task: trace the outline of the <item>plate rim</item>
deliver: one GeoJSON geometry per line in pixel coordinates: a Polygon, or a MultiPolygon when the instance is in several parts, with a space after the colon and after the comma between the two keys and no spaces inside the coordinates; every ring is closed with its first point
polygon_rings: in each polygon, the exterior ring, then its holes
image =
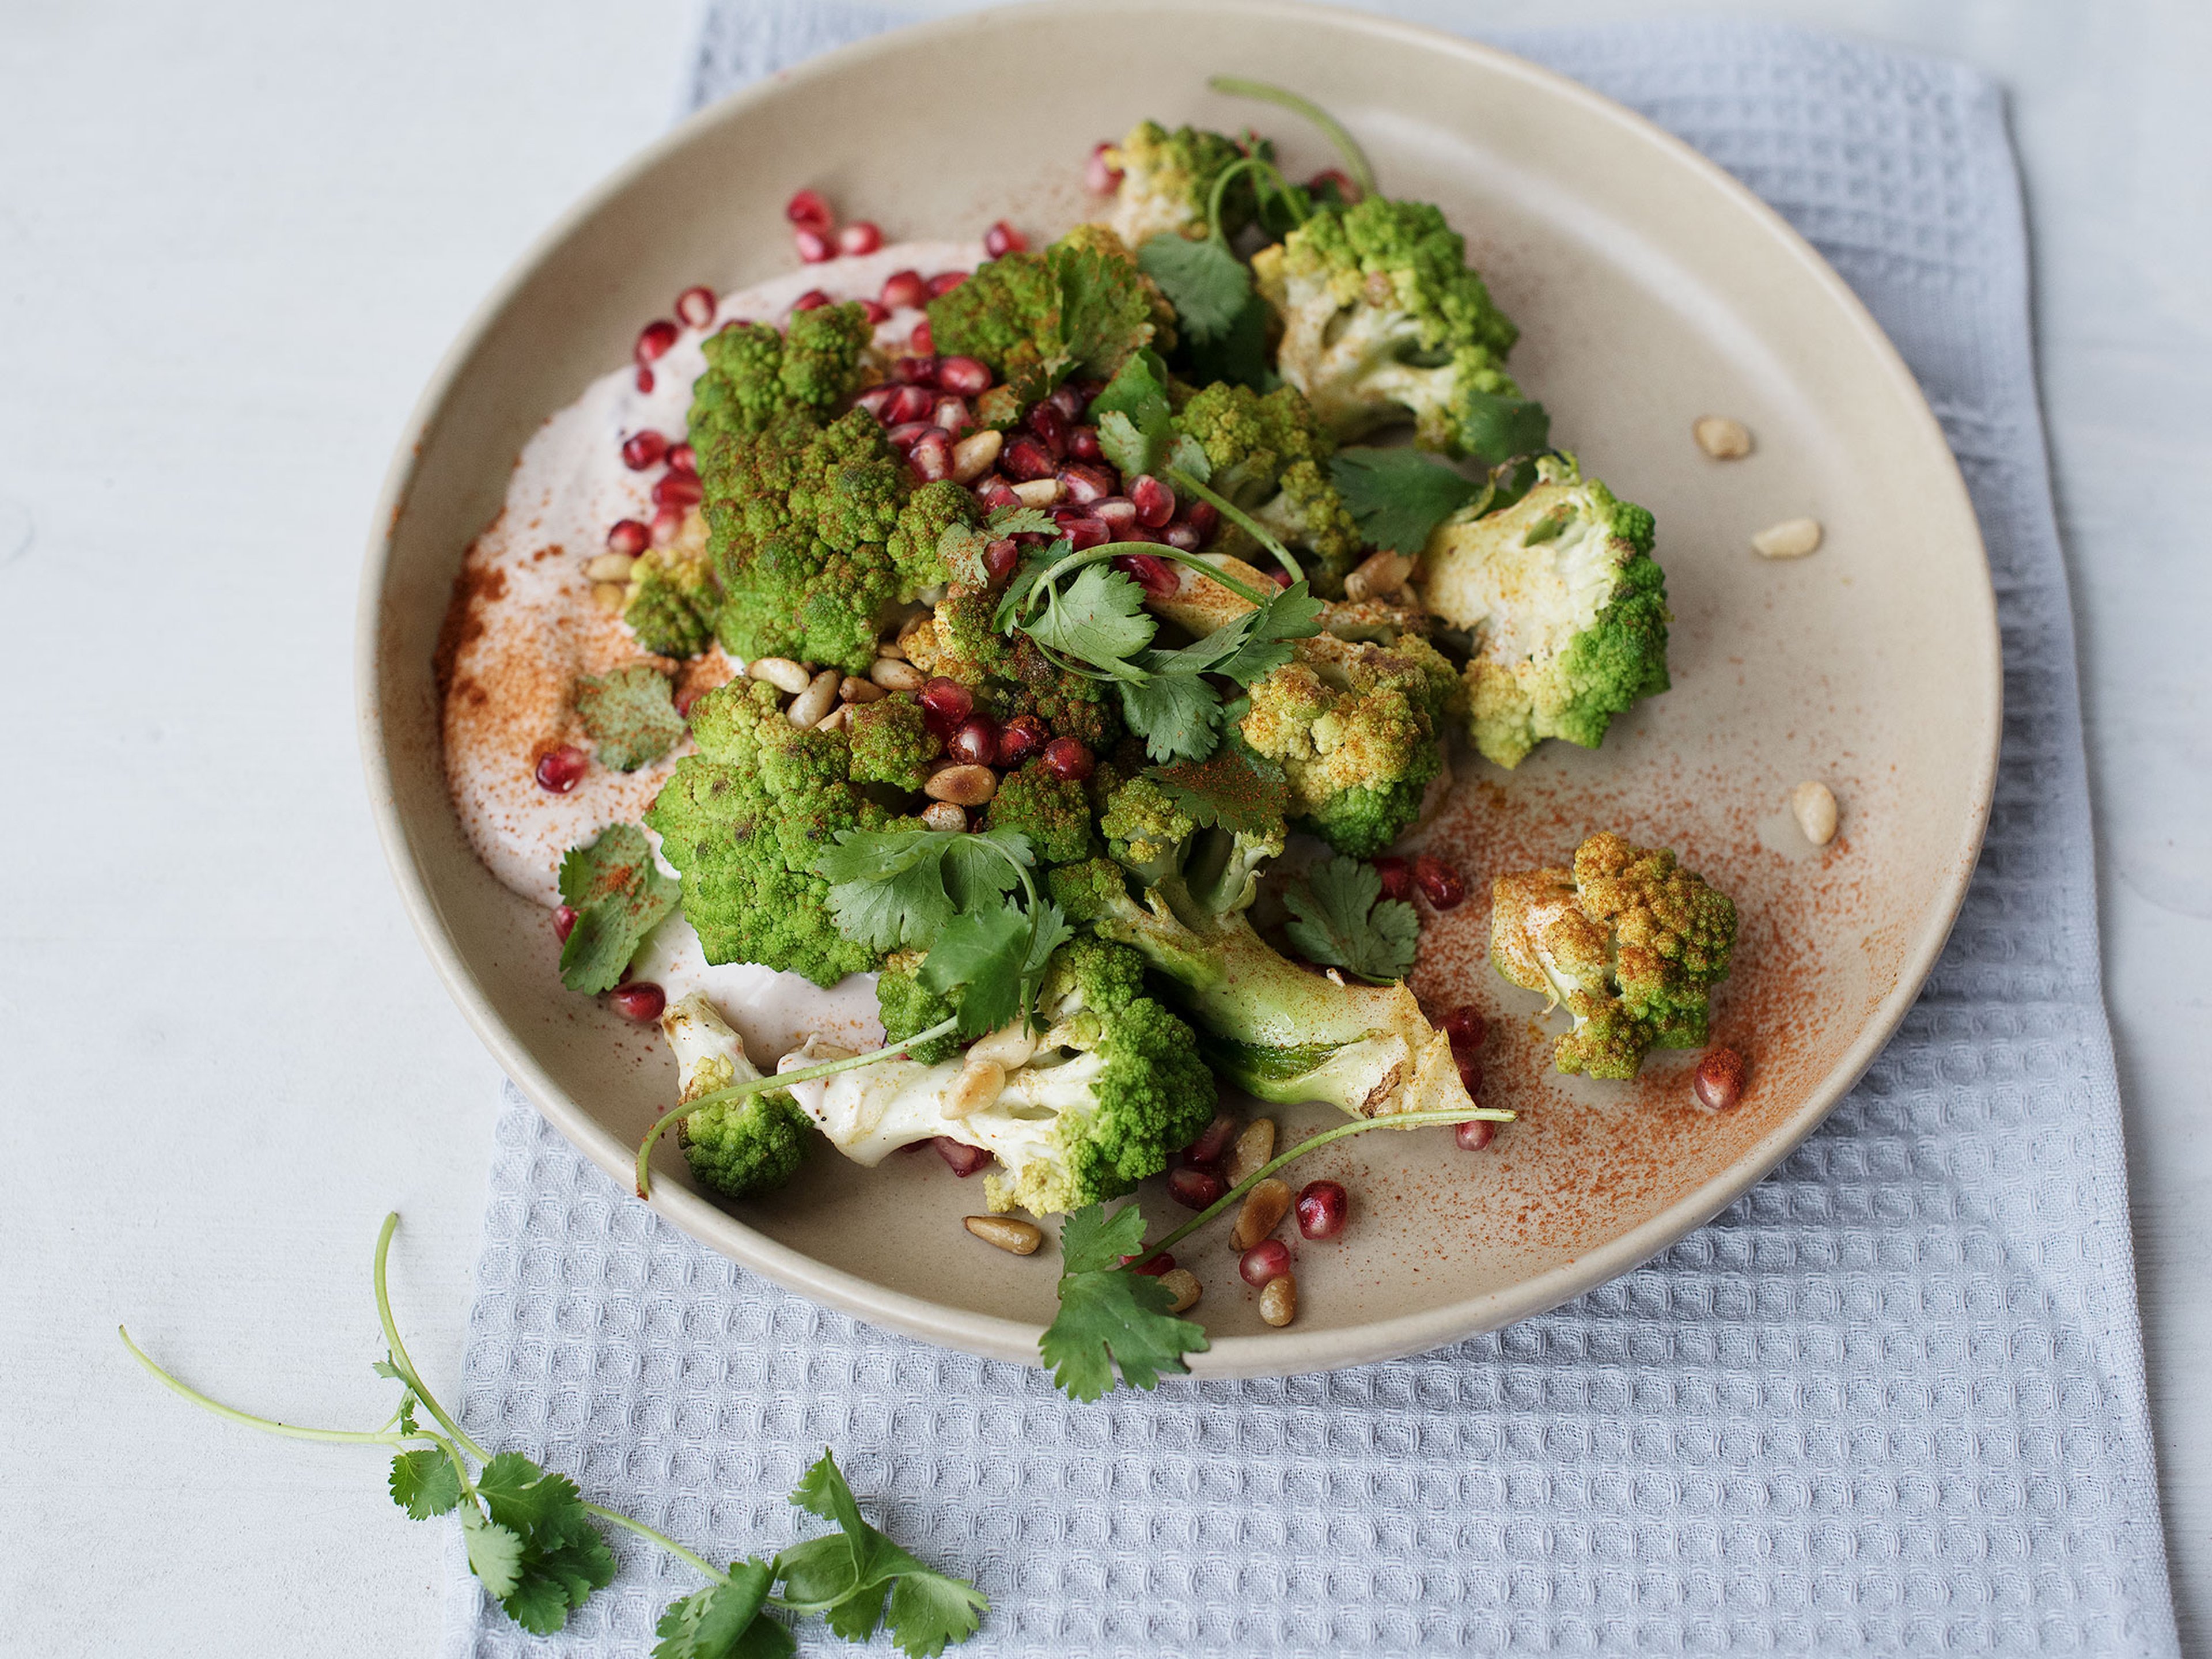
{"type": "MultiPolygon", "coordinates": [[[[1984,580],[1974,590],[1988,719],[1986,744],[1970,785],[1966,831],[1947,886],[1906,947],[1890,991],[1807,1100],[1711,1179],[1624,1234],[1510,1285],[1419,1312],[1310,1334],[1224,1336],[1190,1358],[1192,1378],[1283,1376],[1323,1371],[1429,1351],[1550,1310],[1630,1272],[1708,1223],[1772,1171],[1840,1104],[1893,1036],[1939,963],[1977,868],[1994,797],[2003,720],[2002,641],[1985,540],[1956,457],[1911,370],[1866,305],[1804,236],[1741,180],[1674,134],[1583,83],[1492,45],[1413,22],[1303,0],[1198,0],[1206,11],[1319,20],[1527,82],[1698,172],[1781,246],[1850,324],[1942,460],[1950,508],[1972,538],[1984,580]]],[[[556,1083],[497,1013],[442,921],[398,805],[380,697],[384,592],[395,541],[427,438],[465,366],[536,270],[580,227],[705,129],[855,65],[945,35],[1001,27],[1042,16],[1188,12],[1193,0],[1031,0],[1029,3],[950,15],[885,31],[821,53],[714,100],[641,149],[581,195],[528,245],[469,313],[406,416],[376,499],[356,598],[354,678],[356,731],[372,817],[404,909],[444,988],[508,1079],[575,1148],[629,1192],[634,1149],[618,1143],[556,1083]]],[[[1036,1346],[1042,1325],[949,1307],[828,1265],[752,1228],[678,1181],[659,1182],[648,1206],[688,1235],[786,1289],[906,1335],[971,1353],[1042,1368],[1036,1346]]]]}

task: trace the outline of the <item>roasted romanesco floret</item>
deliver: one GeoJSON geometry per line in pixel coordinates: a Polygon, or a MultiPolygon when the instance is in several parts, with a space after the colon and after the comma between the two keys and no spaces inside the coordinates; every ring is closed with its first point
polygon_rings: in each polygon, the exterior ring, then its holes
{"type": "Polygon", "coordinates": [[[1554,1045],[1558,1069],[1607,1079],[1632,1079],[1649,1049],[1702,1047],[1707,1040],[1710,989],[1727,977],[1736,928],[1736,908],[1728,896],[1678,865],[1672,851],[1636,848],[1617,834],[1600,831],[1581,843],[1571,868],[1547,868],[1500,877],[1493,886],[1492,958],[1504,978],[1565,1006],[1575,1024],[1554,1045]]]}
{"type": "Polygon", "coordinates": [[[1663,573],[1650,556],[1655,521],[1645,509],[1616,499],[1600,481],[1583,478],[1571,455],[1540,459],[1538,483],[1512,507],[1480,518],[1446,521],[1428,543],[1420,593],[1431,611],[1471,636],[1474,647],[1466,671],[1470,738],[1483,756],[1506,768],[1516,766],[1543,738],[1558,737],[1585,747],[1597,747],[1614,715],[1668,688],[1668,613],[1663,573]]]}
{"type": "MultiPolygon", "coordinates": [[[[921,985],[919,975],[926,951],[903,948],[888,955],[879,972],[877,987],[878,1010],[887,1043],[896,1043],[943,1023],[957,1011],[951,1000],[921,985]]],[[[908,1048],[906,1059],[933,1066],[960,1053],[961,1044],[957,1034],[949,1033],[908,1048]]]]}
{"type": "Polygon", "coordinates": [[[1039,251],[1015,251],[981,265],[962,284],[932,300],[927,307],[934,348],[940,353],[975,357],[988,365],[1022,404],[1035,401],[1072,376],[1109,380],[1133,353],[1149,345],[1164,350],[1174,343],[1173,311],[1154,283],[1139,270],[1129,252],[1109,233],[1089,227],[1039,251]]]}
{"type": "Polygon", "coordinates": [[[1003,774],[986,813],[988,829],[1017,830],[1027,836],[1038,863],[1048,866],[1080,861],[1095,854],[1098,848],[1091,827],[1091,808],[1082,781],[1058,778],[1039,760],[1033,759],[1018,769],[1003,774]]]}
{"type": "Polygon", "coordinates": [[[1001,635],[994,618],[999,596],[991,590],[956,584],[929,613],[917,617],[902,632],[899,643],[914,665],[926,674],[955,679],[975,691],[978,709],[1002,724],[1025,714],[1038,718],[1052,735],[1074,738],[1096,752],[1105,752],[1121,737],[1123,727],[1117,705],[1107,684],[1067,672],[1051,662],[1028,635],[1001,635]]]}
{"type": "MultiPolygon", "coordinates": [[[[1197,440],[1211,465],[1210,485],[1301,556],[1316,592],[1332,597],[1341,593],[1344,575],[1358,562],[1362,549],[1358,526],[1327,470],[1335,442],[1316,422],[1310,405],[1295,388],[1285,386],[1263,395],[1245,386],[1216,381],[1189,398],[1175,418],[1176,429],[1197,440]]],[[[1215,551],[1248,559],[1256,556],[1257,544],[1234,523],[1224,523],[1212,545],[1215,551]]]]}
{"type": "MultiPolygon", "coordinates": [[[[1148,119],[1136,125],[1118,144],[1109,147],[1102,159],[1121,174],[1109,224],[1133,250],[1157,234],[1206,235],[1209,196],[1222,171],[1244,156],[1243,147],[1226,136],[1185,125],[1172,132],[1148,119]]],[[[1251,218],[1255,201],[1249,183],[1240,179],[1224,191],[1224,234],[1234,236],[1251,218]]]]}
{"type": "MultiPolygon", "coordinates": [[[[811,1127],[787,1091],[773,1091],[703,1106],[677,1122],[677,1139],[697,1178],[720,1194],[741,1198],[780,1187],[788,1181],[804,1158],[811,1127]]],[[[694,992],[665,1008],[659,1023],[679,1066],[683,1102],[762,1076],[745,1054],[742,1042],[702,993],[694,992]]]]}
{"type": "Polygon", "coordinates": [[[878,783],[908,791],[920,790],[945,748],[942,740],[929,728],[925,712],[911,693],[894,691],[871,703],[851,703],[847,722],[850,754],[850,780],[856,784],[878,783]]]}
{"type": "Polygon", "coordinates": [[[710,642],[722,598],[708,549],[704,518],[696,512],[686,515],[681,532],[667,548],[648,548],[632,565],[621,614],[643,649],[662,656],[682,659],[702,653],[710,642]]]}

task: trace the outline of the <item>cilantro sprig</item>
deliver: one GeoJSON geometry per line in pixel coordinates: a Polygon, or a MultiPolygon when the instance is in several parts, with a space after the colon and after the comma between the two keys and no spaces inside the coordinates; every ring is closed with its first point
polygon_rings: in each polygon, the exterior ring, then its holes
{"type": "Polygon", "coordinates": [[[1461,512],[1477,518],[1514,504],[1532,487],[1536,475],[1533,454],[1543,447],[1546,433],[1540,424],[1498,438],[1512,457],[1473,479],[1447,464],[1407,447],[1349,447],[1339,451],[1330,462],[1331,476],[1366,543],[1413,556],[1419,556],[1438,526],[1461,512]]]}
{"type": "Polygon", "coordinates": [[[1290,940],[1307,959],[1320,965],[1341,969],[1378,984],[1402,978],[1414,966],[1420,925],[1413,906],[1402,900],[1382,898],[1381,876],[1372,865],[1340,854],[1317,865],[1286,886],[1283,896],[1291,916],[1285,927],[1290,940]]]}
{"type": "Polygon", "coordinates": [[[645,832],[634,823],[612,824],[587,846],[572,848],[564,855],[557,878],[562,901],[577,914],[561,954],[560,969],[562,983],[570,989],[592,995],[615,988],[644,939],[678,906],[680,884],[660,872],[645,832]]]}
{"type": "Polygon", "coordinates": [[[399,1334],[391,1304],[386,1267],[398,1215],[386,1216],[377,1238],[372,1279],[387,1353],[374,1370],[403,1386],[398,1407],[379,1430],[330,1430],[279,1422],[231,1407],[191,1388],[154,1360],[119,1327],[123,1344],[170,1391],[226,1420],[291,1438],[392,1449],[387,1482],[394,1503],[413,1520],[455,1516],[471,1569],[506,1614],[533,1635],[553,1634],[617,1572],[599,1522],[620,1526],[690,1564],[708,1583],[670,1605],[659,1621],[653,1659],[779,1659],[797,1650],[791,1632],[767,1610],[821,1617],[848,1640],[865,1641],[881,1626],[909,1659],[930,1659],[975,1633],[989,1601],[971,1583],[933,1571],[865,1521],[844,1477],[827,1449],[790,1496],[795,1507],[833,1522],[836,1529],[767,1557],[745,1558],[722,1568],[636,1517],[586,1499],[573,1480],[514,1450],[489,1451],[461,1427],[423,1382],[399,1334]]]}

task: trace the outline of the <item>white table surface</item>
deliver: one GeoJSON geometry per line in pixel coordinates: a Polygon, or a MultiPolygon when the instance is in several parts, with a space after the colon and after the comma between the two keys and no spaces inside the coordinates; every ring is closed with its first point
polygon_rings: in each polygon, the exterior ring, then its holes
{"type": "MultiPolygon", "coordinates": [[[[392,1282],[416,1358],[434,1380],[456,1372],[497,1074],[438,986],[403,921],[368,823],[351,732],[351,623],[359,551],[388,449],[431,366],[483,292],[568,200],[667,124],[690,21],[684,0],[309,6],[242,0],[212,9],[89,1],[0,10],[0,699],[18,750],[0,830],[0,1369],[13,1421],[0,1532],[0,1653],[254,1656],[427,1652],[438,1620],[439,1531],[398,1517],[374,1454],[246,1436],[155,1391],[115,1341],[118,1320],[201,1386],[294,1421],[373,1422],[389,1407],[366,1269],[381,1214],[404,1212],[392,1282]]],[[[2212,446],[2212,9],[2188,0],[1934,7],[1893,0],[1773,0],[1737,8],[1972,60],[2010,86],[2036,240],[2039,352],[2085,667],[2106,969],[2130,1139],[2136,1239],[2168,1530],[2185,1648],[2212,1641],[2212,1139],[2205,1127],[2212,1075],[2212,569],[2203,495],[2212,446]]],[[[1630,15],[1618,0],[1436,3],[1415,14],[1477,27],[1630,15]]]]}

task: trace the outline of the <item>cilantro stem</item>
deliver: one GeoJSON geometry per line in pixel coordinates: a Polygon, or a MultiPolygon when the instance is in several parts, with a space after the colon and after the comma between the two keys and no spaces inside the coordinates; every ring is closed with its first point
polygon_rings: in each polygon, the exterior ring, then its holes
{"type": "Polygon", "coordinates": [[[726,1584],[729,1581],[727,1573],[690,1549],[647,1524],[618,1510],[586,1500],[579,1500],[584,1510],[627,1529],[687,1562],[714,1583],[726,1584]]]}
{"type": "Polygon", "coordinates": [[[1377,193],[1377,185],[1370,166],[1359,145],[1337,120],[1308,99],[1272,84],[1234,76],[1215,76],[1207,83],[1212,89],[1228,95],[1249,98],[1272,103],[1301,115],[1319,128],[1340,154],[1352,180],[1366,196],[1377,193]]]}
{"type": "MultiPolygon", "coordinates": [[[[1262,544],[1296,580],[1304,580],[1304,569],[1282,543],[1243,510],[1188,472],[1172,467],[1168,470],[1168,479],[1176,489],[1197,495],[1262,544]]],[[[1266,604],[1265,600],[1241,584],[1231,581],[1217,570],[1201,562],[1199,567],[1256,604],[1266,604]]]]}
{"type": "MultiPolygon", "coordinates": [[[[772,1073],[710,1091],[683,1103],[655,1121],[640,1144],[635,1162],[635,1189],[641,1200],[650,1198],[649,1157],[659,1139],[674,1122],[707,1106],[744,1098],[763,1091],[825,1077],[904,1054],[908,1049],[957,1030],[960,1018],[957,1015],[884,1048],[786,1073],[772,1073]]],[[[381,1273],[380,1258],[380,1296],[381,1288],[381,1273]]]]}
{"type": "Polygon", "coordinates": [[[413,1441],[435,1437],[418,1433],[331,1430],[295,1425],[249,1413],[228,1406],[190,1387],[155,1362],[134,1342],[125,1328],[118,1325],[118,1335],[135,1358],[167,1388],[192,1403],[225,1419],[268,1432],[295,1438],[329,1443],[403,1446],[413,1441]]]}
{"type": "Polygon", "coordinates": [[[394,1369],[402,1372],[407,1386],[447,1433],[482,1462],[489,1455],[449,1415],[422,1382],[400,1337],[390,1303],[387,1281],[387,1262],[390,1243],[400,1219],[398,1212],[388,1212],[380,1228],[374,1255],[373,1281],[379,1316],[394,1369]]]}
{"type": "Polygon", "coordinates": [[[1377,1128],[1409,1128],[1429,1125],[1455,1124],[1472,1121],[1512,1122],[1517,1115],[1508,1109],[1476,1108],[1469,1109],[1398,1114],[1358,1121],[1322,1131],[1275,1157],[1231,1189],[1224,1195],[1145,1251],[1130,1267],[1136,1267],[1165,1251],[1237,1203],[1257,1184],[1289,1164],[1333,1142],[1377,1128]]]}
{"type": "Polygon", "coordinates": [[[1247,155],[1224,167],[1216,179],[1210,192],[1206,222],[1211,238],[1226,249],[1228,242],[1222,228],[1221,215],[1228,186],[1239,173],[1252,173],[1256,206],[1260,203],[1262,188],[1291,204],[1293,215],[1302,224],[1308,215],[1299,210],[1297,198],[1291,191],[1283,175],[1271,162],[1256,155],[1247,155]]]}

